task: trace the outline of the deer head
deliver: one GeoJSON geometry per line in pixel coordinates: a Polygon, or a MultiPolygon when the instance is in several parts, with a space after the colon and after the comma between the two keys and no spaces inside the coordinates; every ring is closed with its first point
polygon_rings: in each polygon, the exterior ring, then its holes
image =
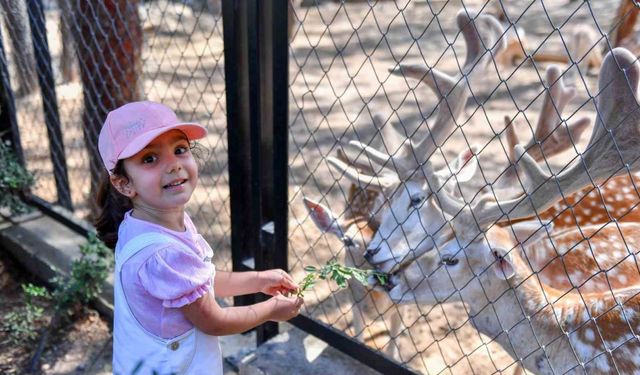
{"type": "MultiPolygon", "coordinates": [[[[314,223],[322,232],[331,234],[337,237],[344,245],[349,259],[349,263],[360,268],[367,264],[362,256],[364,249],[372,237],[376,230],[375,222],[367,215],[360,215],[349,218],[340,219],[327,207],[317,202],[305,197],[303,202],[309,213],[314,223]]],[[[367,194],[367,192],[360,190],[357,194],[367,194]]]]}
{"type": "Polygon", "coordinates": [[[496,288],[497,283],[493,280],[505,281],[511,279],[515,274],[517,264],[513,250],[525,245],[529,246],[546,237],[552,226],[544,228],[536,221],[525,221],[511,225],[509,228],[495,227],[478,240],[465,247],[451,241],[438,250],[436,254],[425,254],[392,274],[389,283],[391,299],[397,303],[406,303],[415,302],[423,304],[433,304],[457,301],[471,301],[485,290],[491,289],[490,294],[500,295],[509,285],[505,283],[501,288],[496,288]]]}

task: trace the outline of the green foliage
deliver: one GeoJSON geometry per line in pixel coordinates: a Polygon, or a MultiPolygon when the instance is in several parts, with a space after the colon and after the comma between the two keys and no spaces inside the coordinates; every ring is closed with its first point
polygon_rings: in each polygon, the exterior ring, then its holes
{"type": "Polygon", "coordinates": [[[2,331],[8,332],[10,342],[15,345],[21,345],[29,343],[35,340],[38,335],[38,328],[44,317],[44,308],[39,305],[45,300],[52,298],[46,288],[29,284],[22,284],[25,300],[25,305],[5,315],[2,321],[1,327],[2,331]]]}
{"type": "Polygon", "coordinates": [[[70,275],[66,277],[57,277],[52,280],[54,286],[53,296],[57,310],[62,310],[76,303],[86,304],[98,296],[101,291],[104,282],[111,270],[113,265],[113,252],[101,241],[96,237],[95,233],[91,233],[86,243],[80,247],[81,253],[81,257],[77,260],[73,261],[70,275]]]}
{"type": "Polygon", "coordinates": [[[38,337],[38,329],[46,311],[41,305],[44,300],[53,300],[53,317],[66,313],[67,309],[76,304],[87,304],[101,292],[101,288],[113,265],[113,252],[92,233],[85,244],[80,247],[81,257],[73,261],[70,276],[62,277],[55,277],[51,281],[54,286],[53,292],[49,293],[45,288],[28,284],[22,285],[25,297],[25,305],[5,315],[0,325],[0,329],[9,333],[9,338],[14,344],[18,345],[30,343],[38,337]]]}
{"type": "Polygon", "coordinates": [[[20,214],[28,212],[29,209],[20,198],[20,194],[29,189],[35,182],[34,176],[23,167],[18,161],[10,147],[0,141],[0,207],[6,207],[10,210],[11,214],[20,214]]]}
{"type": "Polygon", "coordinates": [[[297,294],[300,298],[304,296],[304,292],[310,289],[314,286],[317,279],[326,280],[333,280],[341,288],[346,288],[348,280],[354,279],[367,286],[369,277],[374,276],[381,285],[387,284],[387,275],[375,270],[363,270],[353,267],[349,267],[341,265],[334,261],[330,261],[319,269],[313,266],[307,266],[303,269],[308,273],[301,282],[299,290],[297,294]]]}

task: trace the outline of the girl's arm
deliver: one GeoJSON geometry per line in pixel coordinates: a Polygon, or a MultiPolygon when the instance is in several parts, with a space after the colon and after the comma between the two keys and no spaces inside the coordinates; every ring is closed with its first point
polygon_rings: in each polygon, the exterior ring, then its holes
{"type": "Polygon", "coordinates": [[[211,295],[207,294],[190,304],[180,308],[186,318],[200,330],[208,335],[221,336],[245,332],[267,321],[286,321],[297,315],[303,302],[302,298],[288,297],[278,295],[266,301],[251,305],[245,306],[221,307],[211,295]]]}
{"type": "Polygon", "coordinates": [[[279,269],[271,269],[273,270],[261,271],[233,272],[217,271],[214,280],[215,295],[222,298],[255,293],[260,292],[271,295],[298,290],[297,285],[288,273],[279,269]]]}

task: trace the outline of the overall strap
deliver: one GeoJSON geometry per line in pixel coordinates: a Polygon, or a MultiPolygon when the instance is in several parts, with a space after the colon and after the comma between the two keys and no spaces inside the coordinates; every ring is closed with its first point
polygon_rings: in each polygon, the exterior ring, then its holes
{"type": "Polygon", "coordinates": [[[166,234],[159,232],[148,232],[136,236],[125,243],[116,256],[116,271],[119,272],[123,264],[140,250],[152,244],[164,244],[168,243],[179,246],[185,247],[186,245],[174,238],[166,234]]]}

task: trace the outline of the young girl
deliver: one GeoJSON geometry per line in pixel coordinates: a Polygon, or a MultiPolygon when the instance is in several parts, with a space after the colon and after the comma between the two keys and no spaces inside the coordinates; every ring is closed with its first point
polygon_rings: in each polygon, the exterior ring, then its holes
{"type": "Polygon", "coordinates": [[[303,299],[284,296],[298,287],[289,274],[279,269],[259,272],[216,272],[211,262],[213,251],[197,230],[184,209],[197,184],[198,168],[191,151],[191,141],[204,138],[206,129],[197,124],[179,122],[174,112],[162,104],[150,102],[134,102],[123,106],[109,113],[99,135],[99,151],[108,175],[102,185],[98,200],[102,210],[96,224],[100,238],[115,250],[116,258],[114,287],[113,372],[121,374],[145,374],[155,372],[161,374],[222,374],[222,359],[217,336],[244,332],[267,321],[284,321],[298,315],[303,299]],[[273,295],[266,301],[248,306],[222,308],[214,298],[248,294],[257,292],[273,295]]]}

